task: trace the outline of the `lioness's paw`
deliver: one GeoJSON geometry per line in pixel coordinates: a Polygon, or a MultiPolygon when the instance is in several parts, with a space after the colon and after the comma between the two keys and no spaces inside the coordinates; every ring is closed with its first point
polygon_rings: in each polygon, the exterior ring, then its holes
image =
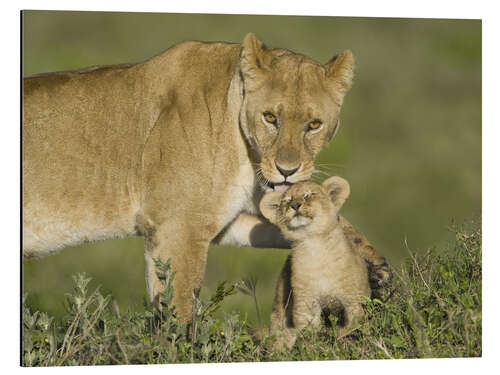
{"type": "Polygon", "coordinates": [[[367,261],[370,286],[372,290],[387,288],[391,286],[393,277],[392,272],[388,263],[387,263],[384,258],[382,263],[376,265],[367,261]]]}

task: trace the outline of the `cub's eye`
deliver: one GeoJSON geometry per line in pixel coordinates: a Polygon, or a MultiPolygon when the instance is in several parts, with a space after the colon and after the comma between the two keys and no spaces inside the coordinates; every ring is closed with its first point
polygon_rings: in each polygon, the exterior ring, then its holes
{"type": "Polygon", "coordinates": [[[306,199],[310,198],[311,194],[310,192],[306,192],[304,195],[304,199],[306,199]]]}
{"type": "Polygon", "coordinates": [[[309,122],[308,126],[308,130],[315,130],[319,129],[322,125],[322,122],[319,120],[314,120],[310,122],[309,122]]]}
{"type": "Polygon", "coordinates": [[[273,114],[270,112],[263,112],[264,120],[268,123],[272,124],[273,125],[277,125],[277,117],[273,114]]]}

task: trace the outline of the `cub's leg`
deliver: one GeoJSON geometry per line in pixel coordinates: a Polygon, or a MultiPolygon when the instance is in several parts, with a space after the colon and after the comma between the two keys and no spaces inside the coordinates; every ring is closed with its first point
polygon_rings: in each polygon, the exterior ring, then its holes
{"type": "Polygon", "coordinates": [[[344,312],[344,325],[338,329],[339,337],[342,337],[349,333],[350,330],[362,319],[364,312],[361,302],[350,300],[343,300],[344,312]]]}
{"type": "Polygon", "coordinates": [[[344,217],[340,216],[340,224],[347,239],[352,247],[365,261],[367,263],[370,286],[372,290],[376,290],[390,286],[392,281],[392,272],[386,260],[371,244],[364,235],[358,232],[344,217]]]}
{"type": "MultiPolygon", "coordinates": [[[[294,297],[293,306],[293,325],[297,333],[309,325],[317,329],[321,326],[321,308],[318,300],[310,294],[308,290],[303,289],[293,288],[294,297]]],[[[296,334],[292,337],[288,337],[287,345],[290,349],[296,341],[296,334]]]]}
{"type": "Polygon", "coordinates": [[[296,331],[293,327],[293,296],[290,279],[291,273],[291,257],[289,256],[286,261],[279,278],[278,282],[270,320],[270,333],[276,336],[276,341],[271,349],[274,351],[281,351],[287,347],[290,348],[294,345],[296,338],[296,331]]]}
{"type": "Polygon", "coordinates": [[[293,295],[290,282],[291,270],[291,257],[288,256],[279,278],[270,319],[270,328],[272,333],[277,332],[288,327],[292,327],[293,323],[292,319],[293,303],[293,295]]]}
{"type": "Polygon", "coordinates": [[[192,317],[193,296],[199,292],[204,275],[208,247],[210,240],[200,236],[200,229],[190,228],[188,220],[173,221],[154,226],[146,224],[144,233],[146,249],[145,255],[146,263],[146,278],[150,300],[159,306],[159,294],[162,289],[161,284],[156,274],[156,269],[154,259],[160,259],[164,262],[171,258],[171,268],[175,273],[173,284],[174,292],[173,303],[176,307],[176,314],[182,322],[189,322],[192,317]]]}

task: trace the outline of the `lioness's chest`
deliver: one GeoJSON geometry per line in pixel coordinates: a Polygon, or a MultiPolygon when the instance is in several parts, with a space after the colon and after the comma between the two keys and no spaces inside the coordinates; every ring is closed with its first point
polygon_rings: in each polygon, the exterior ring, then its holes
{"type": "Polygon", "coordinates": [[[224,216],[226,221],[229,222],[234,219],[237,215],[243,211],[256,214],[259,211],[255,202],[258,201],[258,188],[256,185],[256,178],[254,170],[251,165],[250,161],[246,161],[241,163],[239,168],[235,174],[228,181],[224,202],[224,216]]]}

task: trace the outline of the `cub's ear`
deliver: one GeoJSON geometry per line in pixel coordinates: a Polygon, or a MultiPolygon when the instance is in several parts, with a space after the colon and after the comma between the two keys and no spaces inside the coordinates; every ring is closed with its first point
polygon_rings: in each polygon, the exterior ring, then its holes
{"type": "Polygon", "coordinates": [[[348,197],[350,193],[350,186],[348,182],[344,179],[340,177],[336,176],[332,176],[323,182],[322,186],[324,187],[337,210],[341,210],[340,209],[348,197]]]}
{"type": "Polygon", "coordinates": [[[248,33],[245,38],[242,44],[242,48],[240,56],[240,69],[247,89],[257,88],[259,81],[265,77],[265,73],[269,70],[266,60],[266,56],[265,52],[266,48],[261,41],[258,40],[253,33],[248,33]]]}
{"type": "Polygon", "coordinates": [[[282,194],[278,192],[272,192],[265,194],[261,201],[259,206],[260,210],[264,217],[268,219],[273,224],[277,223],[277,215],[282,194]]]}
{"type": "Polygon", "coordinates": [[[336,89],[339,91],[342,96],[345,95],[352,85],[352,81],[354,73],[355,60],[351,50],[347,50],[332,58],[325,66],[327,79],[334,84],[336,89]]]}

